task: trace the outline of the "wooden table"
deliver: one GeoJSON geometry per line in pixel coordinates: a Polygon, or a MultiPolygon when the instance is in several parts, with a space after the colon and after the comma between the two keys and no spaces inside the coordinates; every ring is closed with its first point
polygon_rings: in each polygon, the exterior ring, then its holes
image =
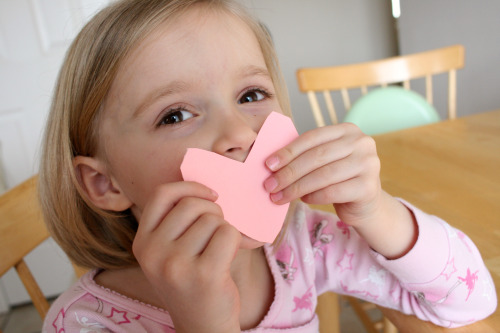
{"type": "MultiPolygon", "coordinates": [[[[494,279],[497,290],[497,296],[500,300],[500,110],[454,119],[416,128],[375,136],[379,156],[382,164],[381,177],[383,188],[393,196],[402,197],[428,213],[435,214],[466,233],[474,241],[494,279]]],[[[485,320],[463,328],[447,330],[402,314],[398,312],[384,309],[384,313],[403,333],[412,332],[418,333],[433,332],[500,332],[500,314],[499,310],[485,320]]]]}

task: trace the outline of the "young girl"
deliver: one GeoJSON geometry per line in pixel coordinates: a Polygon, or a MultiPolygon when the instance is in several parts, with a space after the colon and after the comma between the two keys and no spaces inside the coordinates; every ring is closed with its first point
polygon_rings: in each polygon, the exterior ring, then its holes
{"type": "Polygon", "coordinates": [[[287,94],[271,42],[264,28],[235,3],[223,0],[124,0],[102,11],[82,30],[71,47],[61,71],[47,127],[40,177],[40,191],[44,214],[52,235],[76,264],[93,269],[56,300],[45,320],[43,332],[237,332],[241,330],[311,332],[319,330],[314,310],[317,295],[327,291],[350,294],[451,328],[484,318],[495,310],[496,300],[492,280],[471,240],[439,219],[388,195],[381,189],[378,158],[373,140],[348,123],[309,131],[269,157],[265,163],[273,173],[263,184],[277,206],[294,201],[280,242],[270,246],[244,236],[226,222],[217,203],[217,192],[198,183],[183,181],[179,168],[187,148],[199,147],[244,162],[266,117],[274,110],[290,116],[287,94]],[[305,203],[334,205],[339,217],[309,209],[305,203]]]}

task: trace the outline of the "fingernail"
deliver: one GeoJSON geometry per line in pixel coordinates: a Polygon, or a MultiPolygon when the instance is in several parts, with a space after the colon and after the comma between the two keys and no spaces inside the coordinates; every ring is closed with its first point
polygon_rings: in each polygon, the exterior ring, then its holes
{"type": "Polygon", "coordinates": [[[267,167],[273,171],[275,171],[277,168],[279,164],[279,159],[275,156],[273,156],[266,160],[266,163],[267,167]]]}
{"type": "Polygon", "coordinates": [[[283,197],[283,192],[281,191],[279,192],[270,194],[271,200],[274,202],[276,202],[282,199],[283,197]]]}
{"type": "Polygon", "coordinates": [[[211,189],[211,193],[213,197],[218,198],[219,196],[217,192],[211,189]]]}
{"type": "Polygon", "coordinates": [[[264,188],[265,188],[267,192],[271,192],[278,186],[278,182],[277,181],[274,177],[269,177],[264,183],[264,188]]]}

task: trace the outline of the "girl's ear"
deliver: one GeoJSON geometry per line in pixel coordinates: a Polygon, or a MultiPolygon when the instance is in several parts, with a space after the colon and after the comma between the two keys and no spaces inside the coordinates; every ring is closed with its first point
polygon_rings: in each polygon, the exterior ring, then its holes
{"type": "Polygon", "coordinates": [[[110,176],[103,162],[93,157],[80,156],[76,156],[73,161],[73,163],[80,186],[86,194],[89,200],[97,207],[105,210],[116,211],[123,211],[131,207],[132,203],[110,176]]]}

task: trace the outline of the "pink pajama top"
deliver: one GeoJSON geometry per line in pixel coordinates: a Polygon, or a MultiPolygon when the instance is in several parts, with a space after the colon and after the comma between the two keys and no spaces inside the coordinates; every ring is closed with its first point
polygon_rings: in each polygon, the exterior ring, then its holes
{"type": "MultiPolygon", "coordinates": [[[[388,260],[371,250],[355,231],[339,220],[337,216],[319,211],[311,210],[307,205],[299,203],[294,213],[285,239],[275,252],[271,246],[265,246],[265,253],[275,281],[274,301],[260,324],[248,332],[318,332],[318,319],[314,312],[317,302],[317,296],[327,291],[350,295],[410,314],[444,327],[454,327],[468,324],[486,317],[494,311],[497,303],[495,287],[476,247],[464,233],[453,228],[437,217],[428,215],[406,203],[413,212],[418,223],[419,235],[416,244],[404,257],[394,260],[388,260]]],[[[124,296],[96,284],[93,279],[98,271],[94,270],[85,275],[53,303],[44,323],[43,332],[135,332],[174,332],[175,328],[167,311],[124,296]]]]}

